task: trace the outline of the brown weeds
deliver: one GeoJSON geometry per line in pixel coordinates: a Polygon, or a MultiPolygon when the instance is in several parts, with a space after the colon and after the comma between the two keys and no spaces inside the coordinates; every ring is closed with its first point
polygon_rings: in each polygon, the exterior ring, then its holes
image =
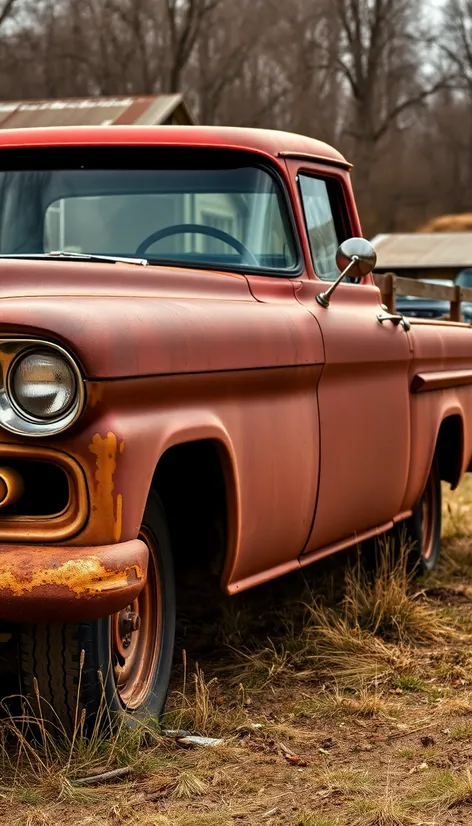
{"type": "Polygon", "coordinates": [[[343,607],[346,618],[349,623],[382,638],[387,641],[403,644],[436,642],[442,639],[450,630],[437,610],[430,608],[425,601],[421,592],[413,591],[414,571],[410,571],[408,560],[410,549],[405,543],[398,549],[391,540],[387,539],[378,543],[375,570],[366,572],[359,557],[357,565],[347,571],[345,580],[346,588],[343,607]]]}
{"type": "Polygon", "coordinates": [[[201,668],[196,663],[194,672],[188,681],[185,659],[184,670],[183,690],[172,695],[169,704],[169,709],[165,716],[165,724],[166,728],[182,729],[201,736],[217,737],[233,734],[239,726],[243,725],[247,718],[244,707],[244,691],[241,686],[235,698],[228,702],[227,697],[222,694],[222,689],[218,679],[214,677],[207,681],[201,668]]]}

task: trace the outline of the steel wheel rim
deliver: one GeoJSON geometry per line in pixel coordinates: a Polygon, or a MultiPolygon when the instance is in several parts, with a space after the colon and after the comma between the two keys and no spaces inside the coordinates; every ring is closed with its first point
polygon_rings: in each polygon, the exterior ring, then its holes
{"type": "Polygon", "coordinates": [[[421,502],[421,529],[422,555],[423,559],[428,560],[432,555],[434,547],[435,527],[437,503],[436,498],[436,492],[433,475],[431,474],[428,480],[421,502]]]}
{"type": "Polygon", "coordinates": [[[150,693],[158,661],[162,635],[162,610],[161,587],[157,558],[157,542],[149,528],[143,525],[138,536],[147,545],[149,552],[149,562],[146,584],[137,598],[129,605],[121,611],[112,615],[110,627],[113,673],[116,691],[122,705],[131,711],[140,707],[150,693]],[[130,631],[129,626],[132,620],[136,623],[135,616],[139,617],[139,627],[130,631]]]}

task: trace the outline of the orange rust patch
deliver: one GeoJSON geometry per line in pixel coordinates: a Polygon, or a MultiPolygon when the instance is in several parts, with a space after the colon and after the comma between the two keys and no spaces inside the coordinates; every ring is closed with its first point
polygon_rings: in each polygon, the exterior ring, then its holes
{"type": "Polygon", "coordinates": [[[116,502],[116,517],[114,525],[114,538],[117,543],[120,540],[122,528],[122,505],[123,503],[122,494],[118,494],[116,502]]]}
{"type": "MultiPolygon", "coordinates": [[[[108,432],[105,438],[98,433],[94,435],[89,449],[96,457],[96,470],[95,474],[96,486],[94,508],[97,512],[101,522],[105,524],[116,542],[120,541],[122,528],[122,495],[118,494],[115,505],[113,493],[114,489],[113,477],[116,469],[118,445],[116,434],[108,432]]],[[[121,442],[119,448],[121,453],[124,442],[121,442]]]]}
{"type": "Polygon", "coordinates": [[[103,384],[96,382],[87,383],[87,397],[91,407],[94,408],[101,400],[103,395],[104,389],[103,384]]]}
{"type": "Polygon", "coordinates": [[[141,580],[144,576],[144,572],[140,566],[134,565],[120,571],[108,569],[100,561],[98,557],[91,556],[84,559],[68,560],[56,567],[39,568],[23,576],[4,568],[0,573],[0,591],[10,591],[18,595],[33,591],[36,588],[49,585],[67,587],[78,596],[124,588],[132,581],[141,580]]]}

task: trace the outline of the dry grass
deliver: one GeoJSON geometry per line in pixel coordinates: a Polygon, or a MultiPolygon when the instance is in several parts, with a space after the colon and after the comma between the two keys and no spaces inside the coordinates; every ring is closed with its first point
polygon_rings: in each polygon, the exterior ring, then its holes
{"type": "Polygon", "coordinates": [[[445,698],[442,704],[442,711],[446,714],[463,716],[472,714],[472,698],[468,693],[460,697],[445,698]]]}
{"type": "Polygon", "coordinates": [[[247,717],[244,706],[245,698],[244,690],[241,686],[229,704],[222,692],[222,688],[218,679],[214,677],[207,681],[204,673],[197,663],[193,674],[188,681],[186,656],[184,651],[184,678],[182,691],[176,692],[170,697],[168,708],[164,721],[165,728],[182,729],[197,735],[213,737],[229,736],[247,721],[247,717]]]}
{"type": "Polygon", "coordinates": [[[237,652],[237,666],[233,667],[237,681],[263,686],[286,677],[287,673],[296,673],[299,679],[335,680],[344,685],[355,686],[387,679],[409,667],[410,661],[407,646],[412,643],[419,644],[437,642],[454,632],[439,611],[429,606],[421,592],[414,592],[412,574],[408,569],[408,548],[395,557],[393,547],[388,541],[380,545],[375,573],[364,569],[359,561],[346,572],[343,598],[336,607],[327,606],[316,594],[309,593],[305,603],[305,615],[301,621],[298,635],[294,634],[293,628],[281,638],[268,640],[265,647],[237,652]]]}
{"type": "MultiPolygon", "coordinates": [[[[472,549],[469,537],[463,537],[450,540],[445,540],[444,545],[440,568],[440,578],[443,579],[444,577],[461,581],[468,580],[472,566],[472,549]]],[[[471,594],[469,585],[467,584],[465,589],[469,590],[469,599],[471,594]]]]}
{"type": "Polygon", "coordinates": [[[207,790],[209,785],[207,781],[190,771],[182,771],[178,777],[174,788],[172,792],[171,796],[178,799],[183,798],[190,798],[204,794],[207,790]]]}
{"type": "Polygon", "coordinates": [[[335,686],[334,689],[324,689],[312,695],[302,693],[302,699],[298,701],[294,708],[295,713],[322,718],[342,718],[346,717],[374,719],[395,719],[400,712],[399,704],[388,701],[376,686],[371,689],[366,685],[351,691],[335,686]]]}
{"type": "MultiPolygon", "coordinates": [[[[230,814],[226,814],[223,812],[204,812],[193,811],[177,813],[170,817],[155,812],[151,812],[133,817],[127,820],[115,821],[119,824],[125,826],[234,826],[234,821],[230,814]]],[[[87,823],[84,821],[76,826],[103,826],[101,824],[90,821],[87,823]]],[[[53,826],[60,826],[56,822],[53,826]]],[[[107,825],[112,821],[107,821],[107,825]]]]}
{"type": "MultiPolygon", "coordinates": [[[[301,680],[318,681],[333,680],[345,686],[355,687],[387,680],[410,667],[409,645],[438,642],[455,633],[451,624],[447,623],[441,611],[429,604],[423,593],[414,589],[412,572],[408,569],[408,548],[395,554],[393,545],[387,541],[380,545],[375,571],[364,569],[359,556],[356,564],[347,568],[340,598],[333,604],[327,604],[325,593],[307,586],[302,602],[295,600],[265,613],[270,615],[273,632],[265,641],[249,639],[244,647],[236,648],[231,644],[232,662],[226,663],[220,672],[224,678],[230,678],[233,684],[262,690],[270,684],[280,684],[291,675],[301,680]]],[[[227,613],[224,638],[235,640],[238,632],[231,630],[227,613]]],[[[251,627],[250,613],[234,611],[235,619],[244,613],[244,627],[251,627]]],[[[252,628],[262,619],[253,617],[252,628]]]]}
{"type": "Polygon", "coordinates": [[[349,822],[350,826],[418,826],[425,821],[420,821],[394,794],[387,792],[383,797],[373,800],[364,800],[352,806],[352,818],[349,822]]]}
{"type": "Polygon", "coordinates": [[[449,735],[452,740],[467,740],[472,738],[472,724],[469,722],[464,722],[456,725],[452,728],[449,735]]]}
{"type": "Polygon", "coordinates": [[[360,558],[357,565],[346,572],[346,590],[343,602],[343,607],[346,619],[353,626],[381,637],[385,640],[401,644],[437,642],[450,630],[438,613],[427,605],[420,592],[413,592],[414,572],[409,570],[408,561],[409,548],[404,544],[399,552],[391,541],[387,539],[381,542],[377,549],[375,571],[367,571],[362,567],[360,558]]]}
{"type": "MultiPolygon", "coordinates": [[[[190,813],[182,814],[176,819],[166,819],[165,824],[171,826],[233,826],[234,822],[233,818],[228,814],[217,812],[206,813],[202,812],[192,812],[190,813]]],[[[155,826],[159,826],[158,822],[155,826]]]]}
{"type": "Polygon", "coordinates": [[[12,798],[30,793],[37,794],[44,800],[94,800],[98,794],[95,789],[74,784],[81,777],[127,767],[134,778],[155,770],[157,765],[161,762],[160,739],[155,731],[145,725],[129,728],[123,724],[116,729],[104,729],[97,726],[90,736],[86,737],[83,730],[83,718],[78,723],[74,732],[70,735],[59,725],[52,727],[24,699],[24,712],[18,716],[6,716],[0,728],[0,761],[2,778],[7,782],[12,798]]]}
{"type": "Polygon", "coordinates": [[[251,688],[264,689],[269,683],[285,678],[288,672],[293,672],[304,659],[302,649],[295,655],[286,648],[284,640],[276,641],[268,638],[265,646],[252,649],[232,649],[233,657],[233,662],[221,668],[221,673],[228,675],[233,684],[246,686],[251,688]]]}
{"type": "MultiPolygon", "coordinates": [[[[436,667],[436,673],[439,678],[449,683],[453,682],[461,681],[468,682],[472,673],[471,664],[471,657],[469,652],[460,650],[455,650],[446,652],[437,660],[436,667]]],[[[457,625],[461,626],[460,621],[457,625]]]]}
{"type": "Polygon", "coordinates": [[[410,665],[410,657],[407,649],[387,643],[369,631],[364,630],[357,624],[327,608],[318,606],[310,608],[310,621],[306,633],[309,640],[311,653],[306,658],[311,667],[300,674],[302,678],[317,676],[321,680],[333,680],[340,685],[356,688],[360,685],[366,685],[390,679],[399,670],[403,670],[410,665]]]}
{"type": "Polygon", "coordinates": [[[5,784],[0,795],[0,801],[32,803],[36,800],[53,803],[69,801],[75,804],[98,803],[105,796],[94,788],[82,783],[82,779],[118,770],[125,784],[131,778],[137,779],[155,771],[163,762],[162,740],[155,725],[136,724],[129,728],[124,717],[118,725],[110,718],[103,701],[92,731],[87,730],[84,710],[76,709],[74,730],[70,732],[61,723],[53,708],[43,700],[35,680],[34,699],[8,697],[2,708],[3,716],[0,726],[0,763],[2,780],[5,784]],[[12,703],[22,707],[21,714],[13,714],[10,710],[12,703]]]}
{"type": "Polygon", "coordinates": [[[428,604],[422,593],[414,590],[412,573],[408,567],[408,548],[396,554],[392,544],[387,541],[379,546],[375,571],[365,569],[358,557],[357,563],[346,570],[343,596],[336,607],[329,606],[313,592],[309,592],[305,602],[305,611],[298,636],[290,628],[290,634],[276,640],[272,638],[265,647],[258,650],[239,653],[239,658],[244,667],[238,672],[238,680],[245,681],[262,677],[262,685],[285,678],[288,672],[295,673],[299,679],[334,680],[344,686],[356,687],[390,679],[411,667],[408,645],[438,642],[454,633],[441,612],[428,604]]]}
{"type": "Polygon", "coordinates": [[[470,536],[472,532],[472,479],[470,474],[464,478],[459,489],[451,493],[447,486],[443,484],[442,534],[444,539],[448,540],[461,538],[470,536]]]}
{"type": "Polygon", "coordinates": [[[422,784],[412,801],[417,808],[421,808],[441,810],[448,809],[459,805],[472,803],[472,769],[468,766],[462,771],[456,771],[445,769],[432,769],[422,775],[422,784]]]}
{"type": "Polygon", "coordinates": [[[454,213],[452,214],[447,214],[435,217],[430,219],[422,225],[417,231],[422,233],[443,232],[463,232],[472,231],[472,213],[454,213]]]}
{"type": "Polygon", "coordinates": [[[327,767],[322,770],[315,773],[313,778],[315,783],[320,786],[322,791],[325,795],[338,794],[346,795],[350,796],[355,795],[365,795],[372,791],[373,780],[371,774],[365,770],[353,769],[334,769],[327,767]]]}

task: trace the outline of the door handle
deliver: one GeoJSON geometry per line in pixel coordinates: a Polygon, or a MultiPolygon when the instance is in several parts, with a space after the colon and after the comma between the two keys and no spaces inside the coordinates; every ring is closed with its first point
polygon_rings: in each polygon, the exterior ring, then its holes
{"type": "Polygon", "coordinates": [[[390,321],[396,326],[400,325],[407,332],[410,328],[410,323],[405,319],[403,315],[397,314],[391,314],[386,312],[384,313],[380,313],[377,315],[377,319],[381,324],[385,321],[390,321]]]}

